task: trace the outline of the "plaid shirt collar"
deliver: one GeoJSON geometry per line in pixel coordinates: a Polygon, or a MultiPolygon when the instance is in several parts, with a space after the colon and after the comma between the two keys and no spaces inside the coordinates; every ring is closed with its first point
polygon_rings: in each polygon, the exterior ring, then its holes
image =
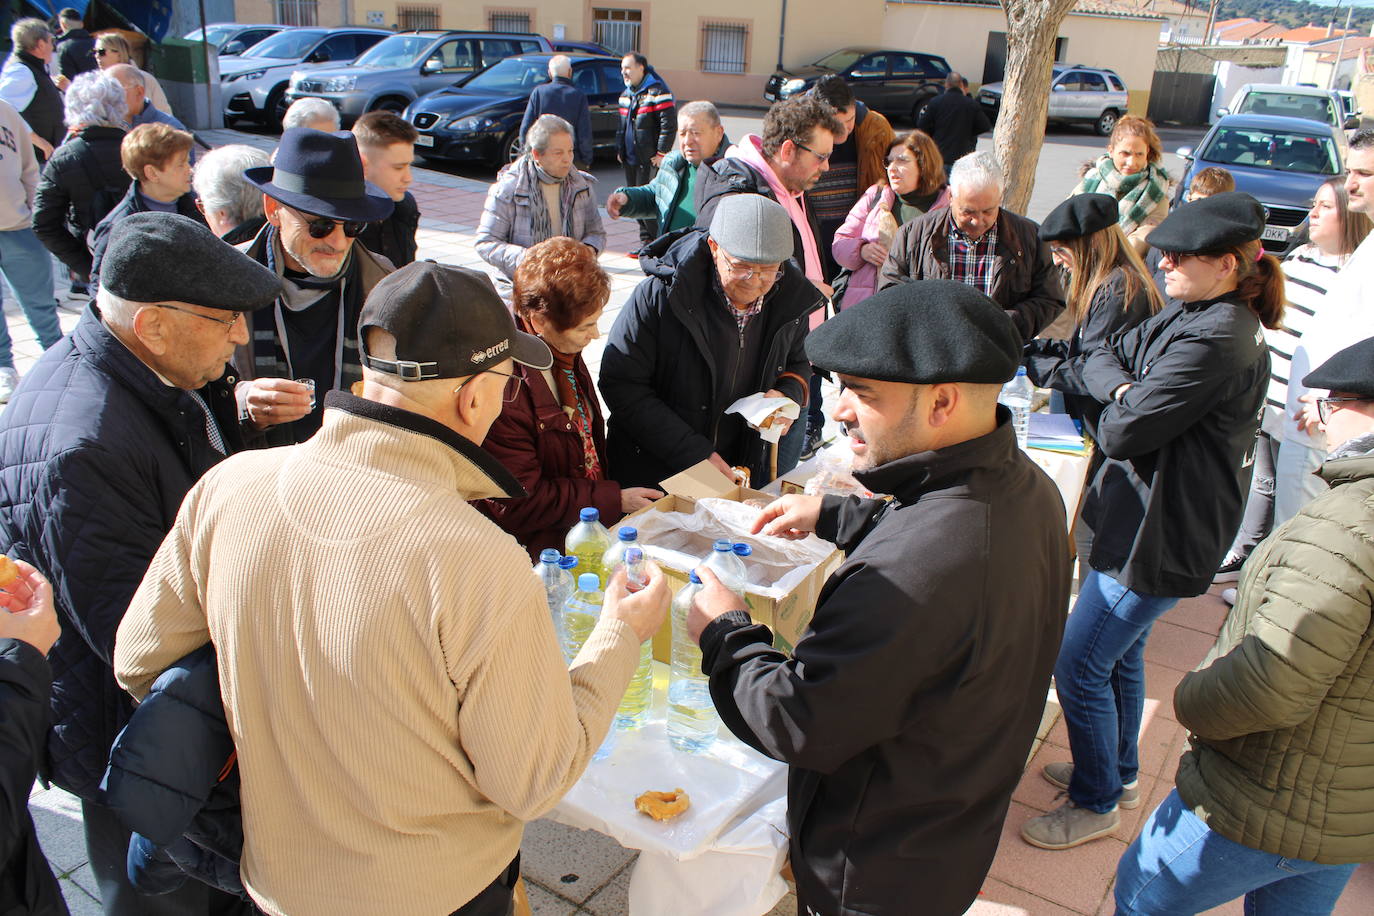
{"type": "Polygon", "coordinates": [[[723,287],[717,272],[713,269],[712,276],[715,289],[719,294],[725,308],[732,316],[736,322],[739,333],[743,335],[750,321],[763,310],[766,294],[761,296],[745,309],[739,309],[731,302],[723,287]]]}
{"type": "Polygon", "coordinates": [[[992,292],[993,269],[997,240],[997,230],[995,225],[976,241],[969,238],[951,218],[948,238],[950,278],[970,285],[990,296],[992,292]]]}

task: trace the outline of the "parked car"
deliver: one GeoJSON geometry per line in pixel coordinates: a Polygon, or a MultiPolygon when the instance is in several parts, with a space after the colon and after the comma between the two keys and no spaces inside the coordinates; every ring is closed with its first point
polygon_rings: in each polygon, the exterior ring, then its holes
{"type": "Polygon", "coordinates": [[[387,30],[350,27],[333,28],[288,28],[268,37],[240,55],[220,62],[221,83],[226,124],[230,126],[242,117],[266,122],[269,126],[279,126],[288,104],[286,94],[293,71],[324,67],[351,60],[392,34],[387,30]]]}
{"type": "Polygon", "coordinates": [[[764,91],[764,98],[770,103],[806,92],[820,77],[834,73],[841,74],[857,98],[870,108],[891,116],[915,118],[924,105],[944,90],[944,79],[952,71],[944,57],[931,54],[904,50],[861,47],[849,47],[834,52],[809,65],[790,70],[780,69],[771,76],[764,91]]]}
{"type": "MultiPolygon", "coordinates": [[[[1057,65],[1052,66],[1052,77],[1047,121],[1092,125],[1098,135],[1109,136],[1118,120],[1128,109],[1128,91],[1119,75],[1114,70],[1076,65],[1057,65]]],[[[999,115],[1005,84],[999,81],[982,85],[977,94],[977,99],[993,122],[999,115]]]]}
{"type": "Polygon", "coordinates": [[[1217,109],[1218,118],[1233,114],[1246,114],[1279,116],[1312,120],[1345,129],[1358,128],[1360,118],[1348,113],[1338,92],[1315,87],[1274,84],[1245,84],[1237,91],[1229,106],[1217,109]]]}
{"type": "Polygon", "coordinates": [[[1358,129],[1359,127],[1362,110],[1358,108],[1354,93],[1348,90],[1335,90],[1341,101],[1343,114],[1348,119],[1355,118],[1355,123],[1353,127],[1347,124],[1347,129],[1358,129]]]}
{"type": "MultiPolygon", "coordinates": [[[[485,160],[496,168],[519,156],[521,145],[519,127],[530,96],[536,87],[548,81],[548,62],[553,54],[539,53],[510,57],[454,86],[425,95],[411,104],[404,115],[420,132],[415,151],[428,158],[450,160],[485,160]]],[[[590,107],[595,151],[614,157],[619,95],[623,87],[619,57],[569,53],[573,69],[572,82],[586,94],[590,107]]]]}
{"type": "Polygon", "coordinates": [[[1223,167],[1235,177],[1236,189],[1252,195],[1266,207],[1266,224],[1261,241],[1267,251],[1282,252],[1289,247],[1290,237],[1305,220],[1314,194],[1324,181],[1343,172],[1347,143],[1342,127],[1306,119],[1265,115],[1234,114],[1223,116],[1206,134],[1196,150],[1185,147],[1176,151],[1187,163],[1173,204],[1180,203],[1183,190],[1188,187],[1196,173],[1209,166],[1223,167]]]}
{"type": "Polygon", "coordinates": [[[555,52],[567,54],[574,54],[581,53],[602,55],[623,58],[621,54],[596,42],[564,40],[552,40],[552,47],[555,52]]]}
{"type": "Polygon", "coordinates": [[[551,49],[549,42],[540,35],[505,33],[427,30],[393,34],[346,67],[313,70],[294,74],[287,95],[288,102],[305,97],[325,98],[338,109],[346,127],[367,111],[382,109],[400,113],[419,96],[450,85],[514,54],[551,49]]]}
{"type": "Polygon", "coordinates": [[[239,55],[264,39],[283,30],[286,26],[278,24],[243,24],[230,22],[209,24],[203,29],[195,29],[184,36],[185,40],[198,41],[203,40],[214,46],[221,57],[239,55]]]}

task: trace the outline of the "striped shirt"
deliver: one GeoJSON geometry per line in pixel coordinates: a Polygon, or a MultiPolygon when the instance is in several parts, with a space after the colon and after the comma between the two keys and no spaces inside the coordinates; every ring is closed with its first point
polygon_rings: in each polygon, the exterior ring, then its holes
{"type": "Polygon", "coordinates": [[[977,240],[971,240],[951,219],[948,237],[950,279],[970,285],[991,297],[997,240],[997,227],[991,228],[977,240]]]}
{"type": "Polygon", "coordinates": [[[1324,255],[1310,243],[1296,250],[1282,262],[1287,300],[1283,323],[1279,329],[1265,329],[1266,341],[1270,350],[1272,371],[1265,404],[1262,428],[1273,437],[1305,442],[1309,436],[1299,431],[1292,418],[1302,406],[1298,399],[1309,391],[1300,381],[1314,368],[1301,344],[1303,336],[1311,330],[1329,288],[1346,257],[1337,255],[1324,255]]]}

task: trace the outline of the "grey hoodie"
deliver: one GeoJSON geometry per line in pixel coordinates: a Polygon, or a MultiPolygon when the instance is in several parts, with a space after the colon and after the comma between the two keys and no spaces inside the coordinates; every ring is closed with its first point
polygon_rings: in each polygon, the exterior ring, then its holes
{"type": "Polygon", "coordinates": [[[0,100],[0,232],[32,228],[32,208],[40,171],[34,148],[29,139],[31,130],[17,110],[7,102],[0,100]]]}

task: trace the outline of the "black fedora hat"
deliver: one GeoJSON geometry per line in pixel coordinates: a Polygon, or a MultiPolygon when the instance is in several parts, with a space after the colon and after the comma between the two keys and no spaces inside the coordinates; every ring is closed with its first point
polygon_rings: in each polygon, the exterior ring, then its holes
{"type": "Polygon", "coordinates": [[[307,128],[292,128],[283,132],[272,166],[251,168],[244,171],[244,178],[269,196],[287,206],[310,214],[345,221],[370,222],[385,219],[393,210],[393,202],[384,191],[364,179],[361,159],[353,134],[346,132],[328,132],[307,128]]]}

